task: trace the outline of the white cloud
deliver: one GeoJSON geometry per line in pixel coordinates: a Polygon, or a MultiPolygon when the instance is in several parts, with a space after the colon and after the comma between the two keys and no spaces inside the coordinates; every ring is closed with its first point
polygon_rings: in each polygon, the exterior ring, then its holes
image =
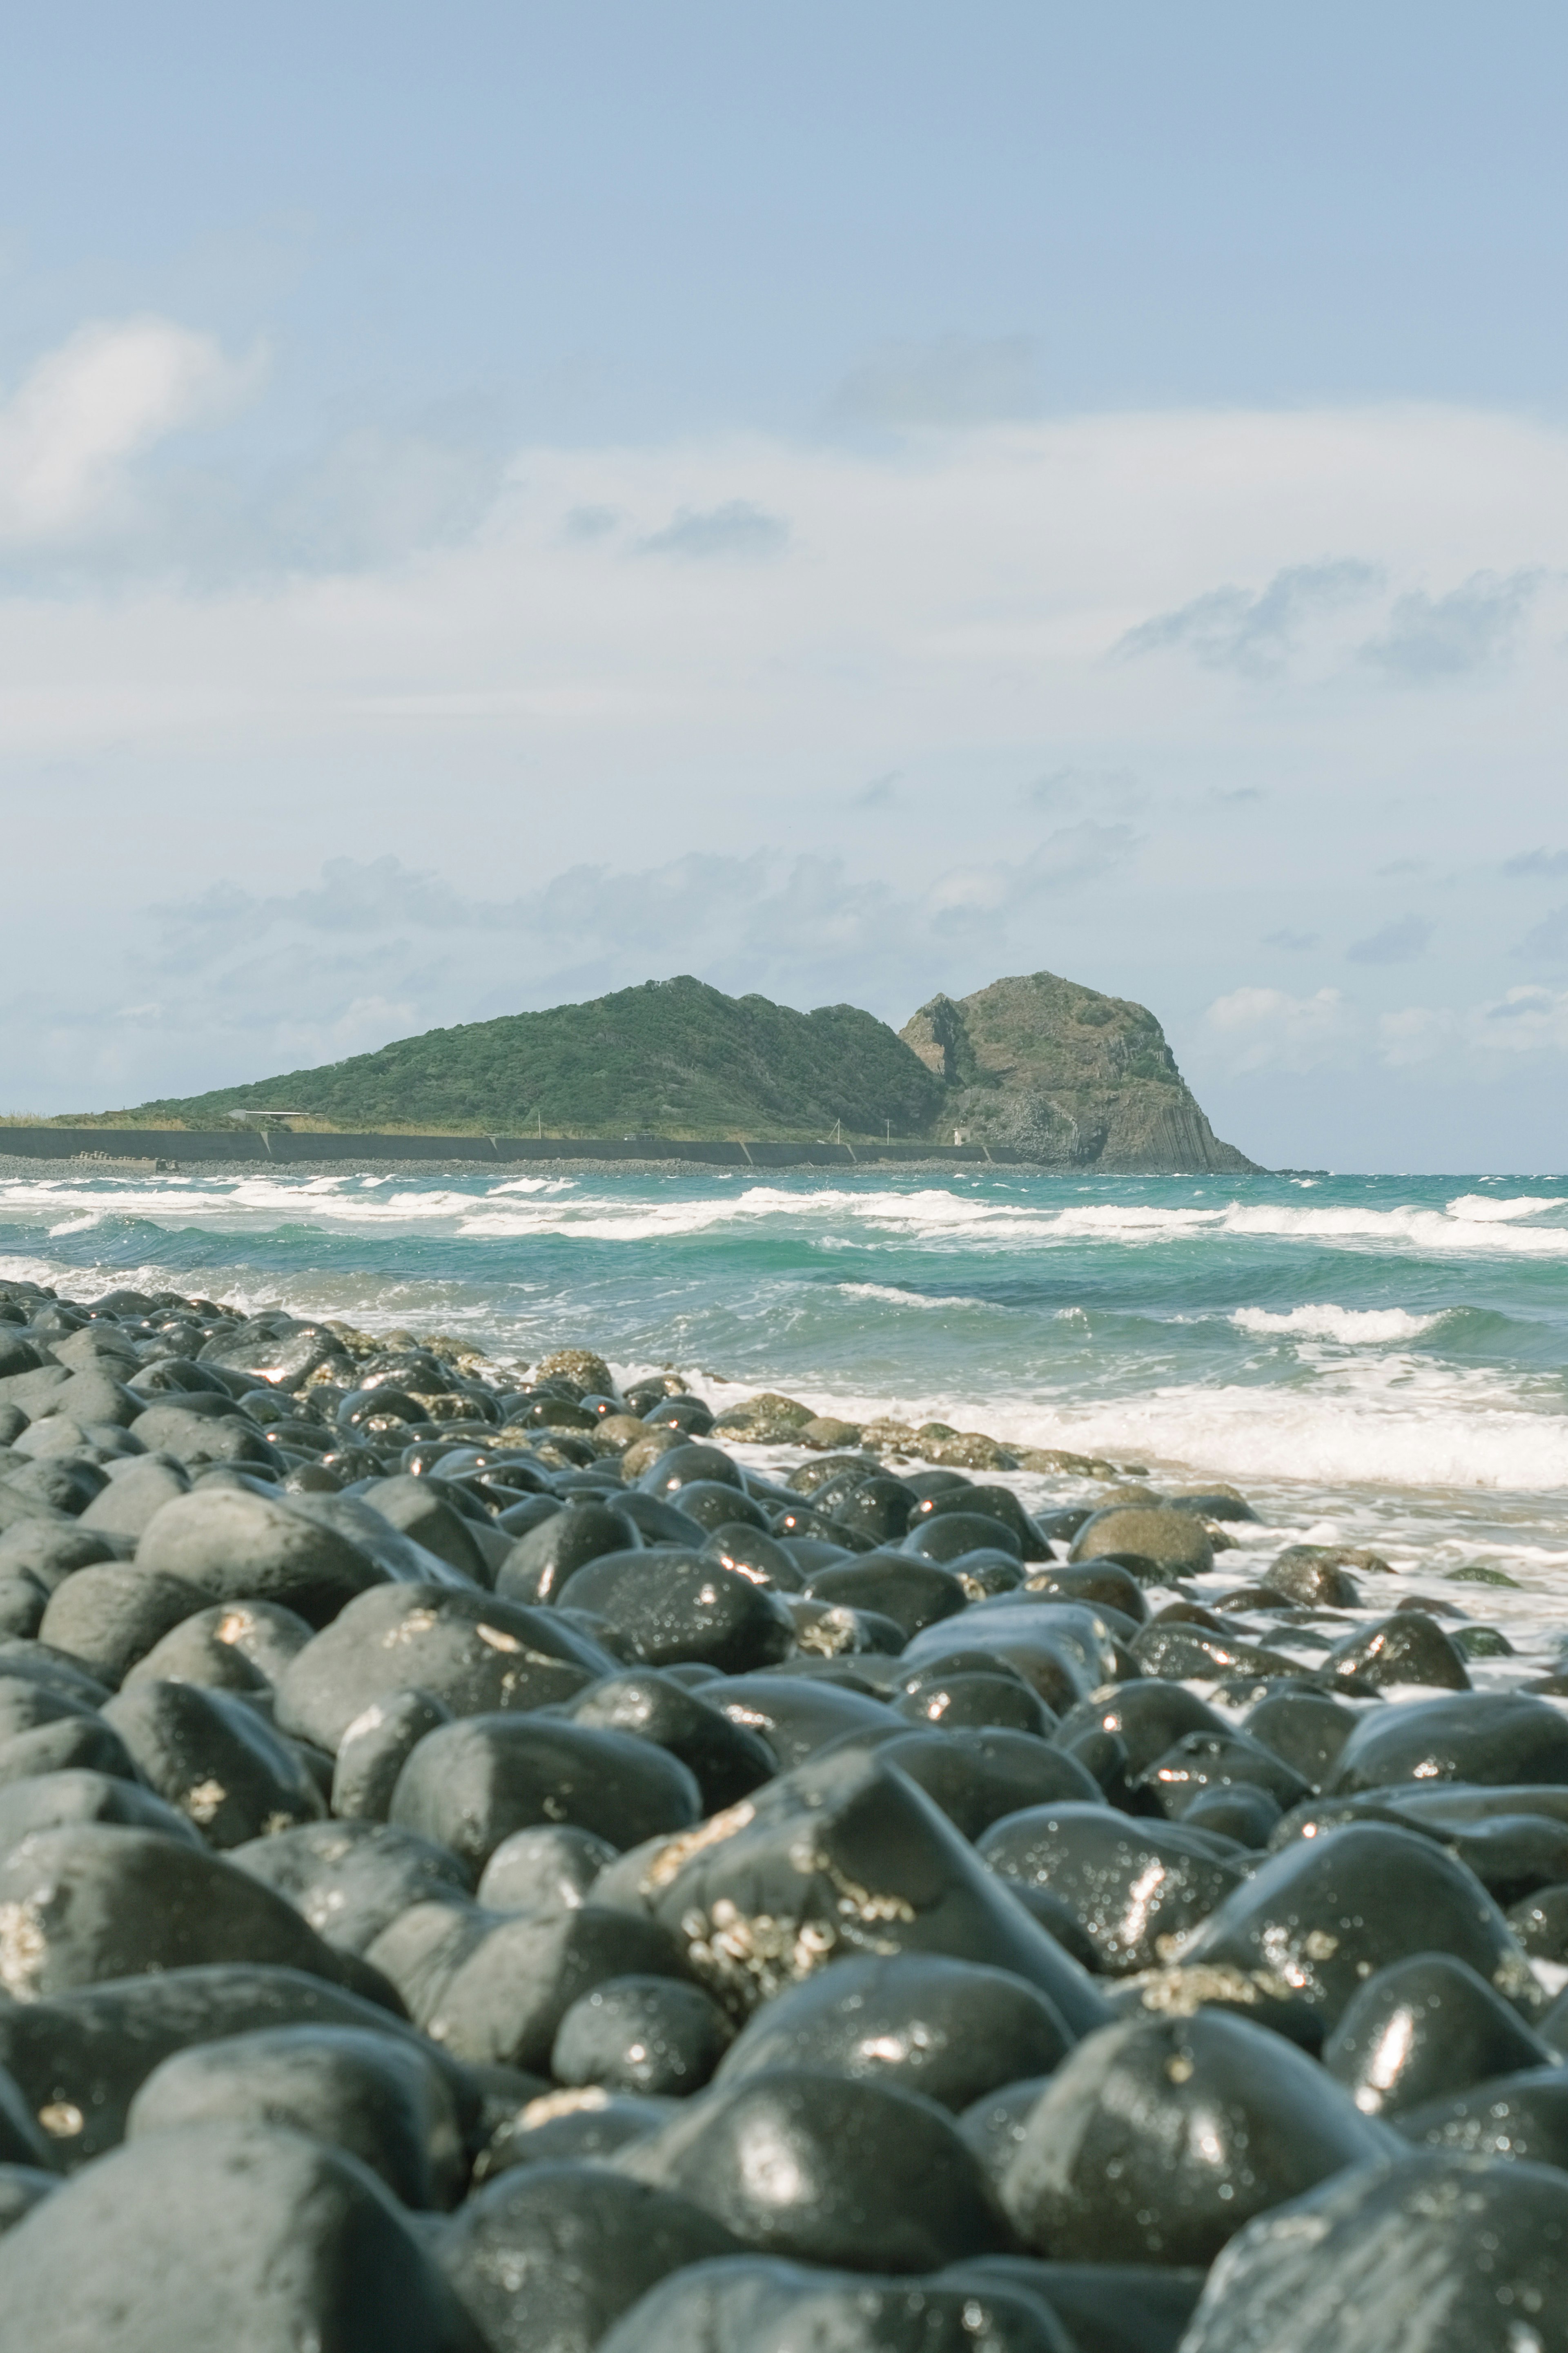
{"type": "Polygon", "coordinates": [[[1245,1071],[1268,1068],[1297,1071],[1352,1060],[1363,1028],[1359,1013],[1336,988],[1325,987],[1306,997],[1271,987],[1243,987],[1214,1001],[1204,1017],[1207,1027],[1229,1047],[1231,1069],[1245,1071]]]}
{"type": "Polygon", "coordinates": [[[120,491],[129,462],[175,431],[214,416],[241,394],[254,378],[254,366],[237,366],[211,338],[156,317],[86,325],[37,363],[0,410],[0,541],[43,542],[80,532],[120,491]]]}
{"type": "Polygon", "coordinates": [[[1114,649],[1122,659],[1170,650],[1188,650],[1205,667],[1233,670],[1245,677],[1265,679],[1279,671],[1297,646],[1302,630],[1320,616],[1366,596],[1380,582],[1378,568],[1352,558],[1289,566],[1256,593],[1233,586],[1209,591],[1172,612],[1158,615],[1126,633],[1114,649]]]}
{"type": "Polygon", "coordinates": [[[1529,608],[1544,583],[1540,570],[1521,570],[1503,579],[1489,571],[1479,572],[1449,593],[1435,597],[1422,590],[1412,591],[1395,601],[1386,631],[1362,647],[1362,658],[1406,682],[1419,683],[1462,675],[1493,666],[1511,651],[1529,608]]]}
{"type": "Polygon", "coordinates": [[[1350,960],[1364,964],[1385,965],[1411,961],[1424,954],[1432,938],[1433,923],[1419,915],[1410,913],[1384,923],[1375,933],[1354,941],[1345,951],[1350,960]]]}

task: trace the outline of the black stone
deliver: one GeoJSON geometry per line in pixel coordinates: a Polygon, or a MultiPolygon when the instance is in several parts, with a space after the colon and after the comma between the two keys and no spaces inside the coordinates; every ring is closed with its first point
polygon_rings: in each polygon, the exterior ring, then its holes
{"type": "Polygon", "coordinates": [[[689,2200],[587,2164],[543,2163],[510,2172],[474,2196],[440,2238],[437,2254],[456,2292],[480,2329],[489,2353],[591,2353],[616,2321],[668,2274],[734,2251],[739,2243],[722,2225],[689,2200]]]}
{"type": "Polygon", "coordinates": [[[1174,1958],[1180,1939],[1206,1918],[1243,1883],[1243,1873],[1219,1854],[1207,1838],[1175,1825],[1131,1820],[1101,1802],[1069,1802],[1032,1807],[995,1822],[977,1842],[982,1860],[1003,1877],[1042,1887],[1068,1905],[1093,1944],[1099,1968],[1110,1976],[1130,1975],[1174,1958]]]}
{"type": "Polygon", "coordinates": [[[356,1595],[384,1582],[387,1574],[363,1548],[335,1528],[306,1516],[301,1507],[309,1502],[334,1502],[341,1499],[295,1497],[285,1503],[233,1488],[204,1486],[165,1504],[149,1523],[136,1548],[138,1566],[187,1580],[202,1588],[206,1599],[279,1602],[318,1628],[328,1624],[356,1595]]]}
{"type": "Polygon", "coordinates": [[[233,1851],[229,1860],[290,1902],[324,1941],[340,1950],[363,1954],[390,1923],[413,1904],[472,1891],[472,1871],[450,1850],[386,1824],[352,1821],[321,1822],[261,1837],[233,1851]]]}
{"type": "Polygon", "coordinates": [[[142,1777],[154,1791],[196,1823],[209,1844],[220,1850],[322,1818],[327,1809],[298,1751],[239,1697],[184,1682],[145,1682],[122,1690],[103,1710],[104,1719],[123,1741],[142,1777]]]}
{"type": "Polygon", "coordinates": [[[399,2038],[364,2028],[310,2024],[268,2029],[206,2043],[164,2059],[143,2082],[127,2114],[127,2139],[139,2143],[151,2136],[210,2124],[284,2126],[356,2156],[406,2207],[449,2209],[461,2198],[469,2170],[461,2122],[447,2069],[413,2038],[399,2038]]]}
{"type": "Polygon", "coordinates": [[[779,1768],[773,1748],[758,1732],[655,1669],[633,1670],[595,1683],[569,1705],[572,1720],[587,1727],[615,1731],[648,1740],[679,1758],[698,1781],[704,1815],[723,1810],[771,1778],[779,1768]]]}
{"type": "Polygon", "coordinates": [[[678,1759],[647,1740],[539,1717],[492,1713],[458,1720],[427,1736],[414,1750],[397,1781],[390,1814],[392,1823],[437,1841],[479,1869],[513,1831],[551,1823],[571,1823],[626,1846],[689,1827],[701,1818],[700,1796],[695,1778],[678,1759]]]}
{"type": "Polygon", "coordinates": [[[1568,1718],[1543,1699],[1499,1693],[1411,1703],[1369,1713],[1351,1734],[1325,1790],[1337,1796],[1412,1782],[1457,1781],[1483,1785],[1568,1784],[1568,1718]]]}
{"type": "Polygon", "coordinates": [[[880,1745],[881,1763],[905,1772],[930,1796],[966,1840],[977,1841],[995,1821],[1031,1807],[1073,1800],[1098,1802],[1100,1796],[1092,1778],[1078,1761],[1030,1735],[1002,1727],[934,1732],[913,1731],[880,1745]]]}
{"type": "Polygon", "coordinates": [[[300,2134],[267,2126],[217,2124],[150,2136],[95,2166],[37,2207],[0,2245],[0,2346],[68,2353],[276,2353],[313,2345],[331,2353],[485,2353],[483,2340],[388,2190],[355,2159],[300,2134]]]}
{"type": "Polygon", "coordinates": [[[92,1768],[62,1768],[13,1781],[0,1789],[0,1853],[7,1852],[35,1831],[67,1827],[78,1822],[102,1822],[155,1831],[198,1849],[204,1842],[194,1822],[132,1778],[92,1768]]]}
{"type": "Polygon", "coordinates": [[[803,2069],[894,2085],[960,2112],[995,2086],[1025,2076],[1048,2074],[1064,2057],[1072,2041],[1057,2009],[1040,1990],[1006,1971],[931,1954],[906,1953],[889,1957],[846,1960],[783,1992],[755,2012],[718,2068],[720,2085],[785,2070],[803,2069]]]}
{"type": "Polygon", "coordinates": [[[1329,2018],[1339,2018],[1371,1975],[1415,1954],[1442,1952],[1466,1963],[1509,2000],[1538,2003],[1535,1978],[1500,1911],[1470,1873],[1435,1844],[1413,1832],[1380,1824],[1354,1823],[1315,1840],[1297,1841],[1271,1857],[1198,1928],[1181,1956],[1185,1962],[1269,1970],[1329,2018]]]}
{"type": "Polygon", "coordinates": [[[1243,1727],[1248,1736],[1277,1755],[1317,1793],[1335,1768],[1345,1744],[1359,1720],[1354,1711],[1327,1694],[1287,1691],[1266,1697],[1248,1712],[1243,1727]]]}
{"type": "Polygon", "coordinates": [[[621,2162],[635,2177],[685,2194],[753,2248],[811,2263],[875,2272],[915,2273],[1008,2245],[1009,2234],[991,2198],[983,2169],[952,2121],[931,2102],[882,2084],[781,2067],[700,2094],[660,2133],[633,2146],[621,2162]]]}
{"type": "Polygon", "coordinates": [[[644,1540],[634,1520],[617,1508],[593,1502],[580,1502],[546,1516],[515,1543],[496,1575],[495,1591],[519,1603],[542,1603],[558,1599],[565,1583],[588,1563],[606,1554],[640,1551],[644,1540]]]}
{"type": "Polygon", "coordinates": [[[1147,1790],[1168,1820],[1183,1820],[1197,1800],[1215,1790],[1258,1789],[1267,1793],[1279,1812],[1295,1806],[1311,1795],[1310,1786],[1274,1752],[1242,1731],[1194,1731],[1184,1735],[1138,1777],[1133,1786],[1147,1790]]]}
{"type": "Polygon", "coordinates": [[[206,1607],[211,1596],[188,1579],[131,1563],[108,1563],[82,1568],[64,1581],[51,1597],[40,1627],[40,1640],[70,1654],[93,1676],[112,1688],[174,1627],[206,1607]]]}
{"type": "MultiPolygon", "coordinates": [[[[600,1984],[627,1977],[683,1975],[683,1957],[675,1940],[646,1917],[585,1904],[552,1915],[525,1915],[486,1925],[466,1951],[458,1944],[455,1966],[444,1977],[438,1970],[413,2008],[427,2031],[454,2057],[480,2063],[502,2063],[544,2073],[562,2022],[574,2005],[600,1984]]],[[[380,1965],[397,1932],[395,1926],[372,1947],[371,1959],[380,1965]]]]}
{"type": "Polygon", "coordinates": [[[572,1606],[598,1613],[626,1639],[639,1662],[654,1666],[695,1661],[711,1665],[727,1674],[742,1674],[784,1658],[795,1641],[792,1620],[779,1598],[701,1554],[661,1549],[645,1553],[608,1555],[575,1572],[565,1589],[572,1606]]]}
{"type": "Polygon", "coordinates": [[[1024,1559],[1023,1544],[1013,1528],[1005,1522],[971,1508],[919,1522],[905,1539],[903,1548],[913,1556],[943,1565],[958,1562],[973,1552],[1000,1553],[1019,1562],[1024,1559]]]}
{"type": "Polygon", "coordinates": [[[724,2014],[702,1989],[667,1977],[628,1976],[607,1980],[579,1999],[565,2014],[557,2031],[551,2056],[551,2071],[556,2081],[570,2086],[602,2085],[613,2091],[685,2098],[706,2084],[731,2042],[734,2031],[724,2014]]]}
{"type": "Polygon", "coordinates": [[[477,1893],[480,1905],[496,1912],[555,1912],[584,1903],[599,1873],[616,1860],[618,1849],[596,1834],[574,1826],[551,1824],[513,1832],[494,1851],[485,1867],[477,1893]]]}
{"type": "Polygon", "coordinates": [[[1351,2001],[1323,2047],[1323,2064],[1351,2093],[1363,2113],[1391,2117],[1500,2075],[1554,2063],[1555,2054],[1494,1989],[1464,1964],[1443,1953],[1421,1953],[1394,1964],[1368,1979],[1351,2001]]]}
{"type": "Polygon", "coordinates": [[[782,1769],[790,1769],[845,1736],[861,1732],[878,1734],[899,1728],[890,1710],[861,1690],[837,1686],[819,1678],[773,1673],[721,1678],[700,1687],[702,1701],[766,1743],[782,1769]]]}
{"type": "Polygon", "coordinates": [[[1205,2265],[1251,2217],[1300,2194],[1343,2168],[1376,2159],[1386,2152],[1390,2138],[1313,2063],[1279,2036],[1210,2009],[1186,2019],[1128,2021],[1090,2037],[1063,2063],[1031,2112],[1003,2189],[1004,2204],[1025,2242],[1040,2253],[1079,2262],[1205,2265]]]}
{"type": "Polygon", "coordinates": [[[499,1596],[400,1584],[379,1587],[351,1602],[293,1661],[278,1688],[277,1717],[279,1726],[333,1754],[356,1718],[395,1691],[416,1688],[437,1699],[456,1715],[528,1709],[571,1699],[614,1663],[553,1610],[529,1609],[499,1596]]]}
{"type": "Polygon", "coordinates": [[[809,1598],[874,1612],[890,1619],[900,1627],[906,1641],[927,1627],[964,1610],[969,1598],[957,1577],[934,1564],[895,1554],[880,1552],[823,1570],[813,1576],[804,1589],[809,1598]]]}
{"type": "Polygon", "coordinates": [[[1464,1693],[1471,1688],[1462,1654],[1433,1618],[1422,1611],[1401,1609],[1391,1617],[1346,1637],[1331,1650],[1325,1663],[1333,1677],[1349,1677],[1377,1689],[1406,1684],[1434,1686],[1464,1693]]]}
{"type": "Polygon", "coordinates": [[[1018,1678],[972,1671],[924,1678],[918,1691],[902,1695],[895,1704],[899,1713],[917,1724],[936,1725],[945,1729],[1006,1728],[1043,1741],[1049,1736],[1058,1720],[1034,1689],[1018,1678]]]}
{"type": "Polygon", "coordinates": [[[1182,2347],[1186,2353],[1561,2353],[1564,2285],[1568,2279],[1568,2178],[1554,2168],[1422,2151],[1385,2168],[1359,2168],[1331,2180],[1278,2214],[1263,2214],[1230,2244],[1213,2271],[1182,2347]]]}

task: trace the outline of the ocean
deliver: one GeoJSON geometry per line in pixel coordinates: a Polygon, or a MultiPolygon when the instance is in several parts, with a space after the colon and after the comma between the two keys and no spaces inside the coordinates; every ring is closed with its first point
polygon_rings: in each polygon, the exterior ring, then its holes
{"type": "Polygon", "coordinates": [[[288,1172],[14,1175],[0,1178],[0,1274],[30,1276],[79,1298],[126,1282],[475,1340],[506,1361],[584,1342],[626,1371],[672,1364],[717,1403],[767,1387],[852,1419],[880,1410],[1143,1466],[1156,1484],[1234,1481],[1267,1517],[1268,1536],[1373,1546],[1399,1572],[1447,1580],[1467,1609],[1525,1633],[1568,1599],[1568,1179],[1558,1177],[1131,1177],[996,1170],[787,1174],[288,1172]]]}

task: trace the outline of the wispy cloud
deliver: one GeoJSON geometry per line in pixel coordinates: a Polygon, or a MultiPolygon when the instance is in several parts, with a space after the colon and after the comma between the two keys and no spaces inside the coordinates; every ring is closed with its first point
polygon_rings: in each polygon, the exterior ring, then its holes
{"type": "Polygon", "coordinates": [[[1490,571],[1477,572],[1457,588],[1438,597],[1415,590],[1395,600],[1386,630],[1363,646],[1362,658],[1405,682],[1421,683],[1468,674],[1493,667],[1511,650],[1529,609],[1546,578],[1541,570],[1520,570],[1503,577],[1490,571]]]}
{"type": "Polygon", "coordinates": [[[1514,955],[1534,962],[1547,964],[1568,963],[1568,904],[1550,911],[1525,936],[1513,952],[1514,955]]]}
{"type": "Polygon", "coordinates": [[[790,536],[788,523],[747,501],[734,500],[705,511],[682,509],[668,525],[641,541],[641,553],[701,561],[728,558],[756,559],[777,555],[786,547],[790,536]]]}
{"type": "Polygon", "coordinates": [[[1307,933],[1283,928],[1264,936],[1262,944],[1289,952],[1306,952],[1316,948],[1320,944],[1321,935],[1315,933],[1307,933]]]}
{"type": "Polygon", "coordinates": [[[828,406],[829,425],[850,427],[904,428],[962,428],[1029,417],[1040,405],[1035,343],[1026,335],[975,339],[952,334],[930,342],[889,343],[868,356],[842,380],[828,406]]]}
{"type": "Polygon", "coordinates": [[[1133,658],[1168,651],[1187,651],[1204,666],[1260,680],[1281,671],[1308,621],[1371,593],[1382,576],[1377,567],[1351,558],[1281,569],[1260,591],[1229,586],[1213,590],[1170,612],[1155,616],[1123,635],[1113,650],[1119,658],[1133,658]]]}
{"type": "Polygon", "coordinates": [[[1352,943],[1345,951],[1350,961],[1372,965],[1391,965],[1413,960],[1424,954],[1431,940],[1433,926],[1428,920],[1415,914],[1406,914],[1382,926],[1379,930],[1352,943]]]}
{"type": "Polygon", "coordinates": [[[1517,854],[1504,861],[1502,872],[1512,879],[1556,879],[1568,875],[1568,849],[1550,851],[1542,846],[1528,852],[1517,854]]]}
{"type": "Polygon", "coordinates": [[[1299,1071],[1352,1060],[1364,1027],[1357,1010],[1336,988],[1325,987],[1306,997],[1271,987],[1244,987],[1216,999],[1204,1016],[1206,1027],[1227,1050],[1232,1069],[1242,1071],[1271,1068],[1299,1071]]]}

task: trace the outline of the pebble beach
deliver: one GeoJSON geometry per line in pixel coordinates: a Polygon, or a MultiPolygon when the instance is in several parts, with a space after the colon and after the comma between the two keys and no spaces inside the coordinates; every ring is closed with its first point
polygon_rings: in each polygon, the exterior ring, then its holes
{"type": "Polygon", "coordinates": [[[1568,1699],[1559,1315],[1568,1195],[1550,1182],[1399,1198],[1028,1180],[744,1187],[707,1179],[310,1178],[290,1184],[25,1172],[0,1189],[0,2348],[412,2353],[1373,2353],[1568,2347],[1568,1699]]]}

